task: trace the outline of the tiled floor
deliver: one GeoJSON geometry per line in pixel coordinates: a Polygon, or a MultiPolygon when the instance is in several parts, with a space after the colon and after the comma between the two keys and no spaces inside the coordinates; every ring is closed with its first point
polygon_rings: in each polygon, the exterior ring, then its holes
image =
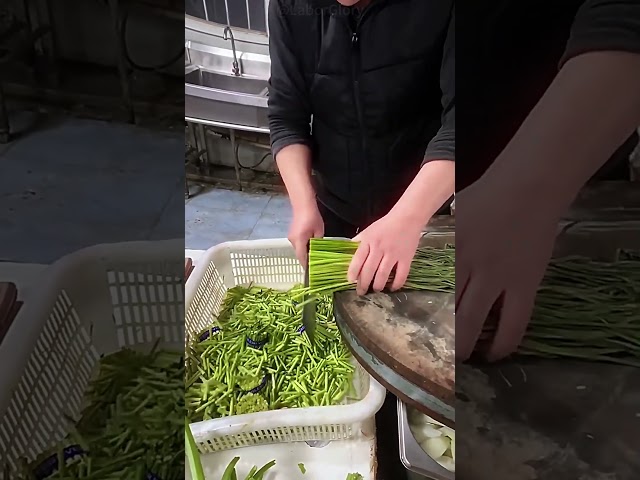
{"type": "Polygon", "coordinates": [[[190,249],[207,249],[221,242],[239,240],[252,239],[281,238],[286,237],[289,223],[291,218],[291,209],[287,196],[249,193],[219,189],[210,189],[202,192],[190,199],[185,201],[185,248],[190,249]]]}

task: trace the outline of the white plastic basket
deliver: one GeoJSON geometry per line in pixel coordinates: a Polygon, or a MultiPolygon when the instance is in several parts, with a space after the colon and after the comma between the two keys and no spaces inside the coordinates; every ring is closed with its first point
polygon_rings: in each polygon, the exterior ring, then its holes
{"type": "MultiPolygon", "coordinates": [[[[374,417],[383,404],[386,390],[360,366],[356,364],[353,386],[359,400],[354,403],[334,406],[288,409],[235,416],[198,422],[190,425],[200,451],[204,453],[217,452],[234,448],[272,443],[306,441],[326,442],[353,438],[361,435],[364,422],[374,417]]],[[[229,242],[210,248],[200,259],[186,284],[185,303],[186,313],[185,322],[187,342],[212,323],[213,317],[218,313],[227,290],[238,285],[253,284],[285,291],[303,280],[303,271],[288,240],[284,239],[269,240],[229,242]]]]}
{"type": "Polygon", "coordinates": [[[85,390],[96,369],[100,355],[112,353],[125,347],[140,348],[151,346],[159,337],[164,346],[180,349],[184,346],[184,266],[182,258],[176,260],[174,252],[182,250],[183,239],[174,241],[142,242],[102,245],[88,248],[65,257],[47,269],[39,284],[33,288],[22,309],[0,346],[0,479],[6,462],[14,469],[20,456],[31,460],[67,436],[65,415],[76,416],[81,411],[85,390]]]}

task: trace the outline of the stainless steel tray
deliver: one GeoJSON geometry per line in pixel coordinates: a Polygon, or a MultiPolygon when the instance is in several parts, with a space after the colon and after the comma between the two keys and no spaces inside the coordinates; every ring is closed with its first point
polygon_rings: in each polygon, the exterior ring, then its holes
{"type": "Polygon", "coordinates": [[[425,453],[416,440],[411,431],[409,426],[407,406],[402,401],[398,399],[397,406],[398,419],[399,447],[400,457],[403,464],[408,470],[432,480],[455,480],[455,473],[449,471],[443,467],[425,453]]]}

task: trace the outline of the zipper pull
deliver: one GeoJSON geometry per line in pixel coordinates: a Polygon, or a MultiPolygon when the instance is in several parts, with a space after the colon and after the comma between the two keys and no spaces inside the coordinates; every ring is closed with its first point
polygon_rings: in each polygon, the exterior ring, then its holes
{"type": "Polygon", "coordinates": [[[357,32],[353,32],[352,35],[352,46],[355,47],[357,46],[359,39],[358,34],[357,32]]]}

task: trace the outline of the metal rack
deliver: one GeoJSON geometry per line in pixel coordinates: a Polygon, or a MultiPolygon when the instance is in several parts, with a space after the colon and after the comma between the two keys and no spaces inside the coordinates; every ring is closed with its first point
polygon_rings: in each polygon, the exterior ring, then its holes
{"type": "Polygon", "coordinates": [[[198,13],[197,16],[209,22],[225,25],[237,28],[245,28],[251,31],[256,31],[268,34],[268,20],[267,22],[269,0],[194,0],[202,5],[202,14],[198,13]],[[247,20],[241,24],[234,19],[242,18],[247,20]]]}
{"type": "MultiPolygon", "coordinates": [[[[33,61],[44,59],[47,63],[46,80],[33,77],[41,87],[58,87],[57,48],[54,22],[51,16],[50,0],[36,2],[32,0],[23,0],[21,18],[0,7],[0,75],[0,143],[9,142],[11,135],[5,91],[2,84],[14,88],[13,79],[9,76],[13,66],[19,64],[27,67],[30,75],[34,75],[33,61]]],[[[104,0],[109,8],[113,39],[117,49],[117,69],[120,86],[121,101],[127,116],[128,122],[135,123],[136,117],[132,95],[132,73],[137,70],[154,71],[159,72],[180,61],[185,52],[183,47],[165,65],[148,67],[137,65],[129,56],[125,40],[127,21],[129,15],[136,11],[171,19],[183,25],[184,19],[183,3],[176,0],[104,0]]]]}
{"type": "MultiPolygon", "coordinates": [[[[138,9],[184,23],[184,12],[177,10],[177,3],[170,1],[152,3],[146,0],[108,0],[113,32],[118,52],[117,59],[117,66],[121,88],[122,101],[127,113],[129,123],[135,123],[135,113],[131,90],[131,72],[140,68],[132,63],[128,55],[124,39],[126,31],[127,19],[134,9],[138,9]]],[[[176,57],[168,63],[177,63],[180,58],[176,57]]],[[[164,65],[156,69],[160,70],[168,65],[164,65]]],[[[144,70],[155,70],[152,66],[144,70]]],[[[185,50],[181,49],[183,56],[185,50]]]]}
{"type": "MultiPolygon", "coordinates": [[[[252,134],[264,134],[269,132],[261,129],[247,130],[239,130],[233,126],[210,123],[195,119],[187,118],[185,122],[186,126],[186,143],[185,166],[191,165],[196,167],[198,171],[198,180],[207,183],[213,180],[207,142],[207,134],[214,134],[222,138],[227,138],[230,142],[234,162],[235,180],[233,186],[241,191],[245,188],[241,173],[242,169],[251,170],[264,161],[271,153],[270,143],[263,143],[250,138],[252,134]],[[245,166],[240,162],[239,149],[241,145],[256,147],[265,151],[264,155],[257,165],[249,167],[245,166]]],[[[189,175],[185,175],[185,198],[191,198],[189,186],[189,175]]]]}
{"type": "Polygon", "coordinates": [[[36,8],[30,0],[23,0],[23,8],[24,20],[19,19],[7,7],[0,9],[0,62],[0,143],[8,143],[11,139],[11,129],[3,86],[3,83],[7,80],[5,74],[11,70],[12,65],[27,63],[32,56],[38,55],[47,59],[50,67],[57,78],[55,34],[51,20],[51,8],[48,0],[36,8]]]}

